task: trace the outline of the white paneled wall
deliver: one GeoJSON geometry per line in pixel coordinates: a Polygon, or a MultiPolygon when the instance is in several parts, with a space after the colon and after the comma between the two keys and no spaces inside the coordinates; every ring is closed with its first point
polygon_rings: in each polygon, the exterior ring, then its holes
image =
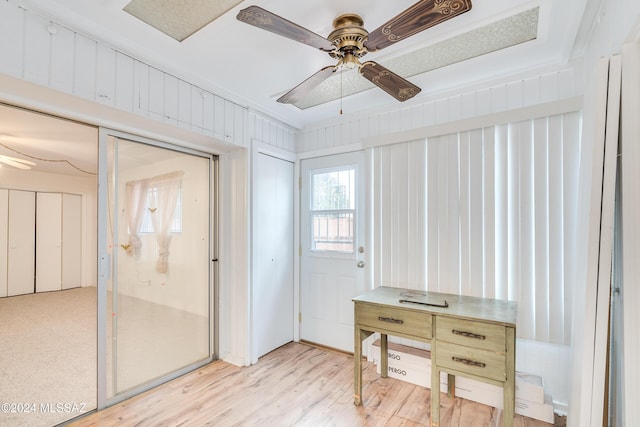
{"type": "Polygon", "coordinates": [[[427,170],[425,164],[427,145],[423,140],[414,142],[383,146],[374,150],[373,180],[374,224],[373,237],[374,257],[373,268],[374,286],[395,286],[399,284],[410,289],[422,289],[426,288],[427,265],[425,261],[427,252],[426,196],[427,170]]]}
{"type": "Polygon", "coordinates": [[[220,208],[219,241],[221,249],[219,255],[219,279],[218,311],[219,355],[222,360],[241,366],[251,364],[249,349],[250,345],[249,280],[249,237],[249,150],[238,149],[220,156],[220,181],[228,184],[220,190],[219,201],[220,208]]]}
{"type": "Polygon", "coordinates": [[[465,91],[457,94],[410,106],[398,105],[397,109],[358,118],[338,120],[303,130],[300,136],[300,142],[297,152],[303,153],[334,148],[345,145],[357,144],[367,138],[432,126],[531,106],[574,97],[578,94],[574,84],[574,73],[572,67],[559,71],[495,85],[491,87],[465,91]]]}
{"type": "Polygon", "coordinates": [[[290,152],[295,152],[295,143],[297,130],[288,126],[270,119],[256,112],[249,111],[249,128],[251,133],[251,138],[274,147],[290,152]]]}
{"type": "Polygon", "coordinates": [[[205,90],[135,59],[119,51],[8,2],[0,2],[0,54],[3,59],[0,63],[0,72],[122,110],[145,116],[238,145],[244,145],[244,117],[246,109],[205,90]]]}
{"type": "Polygon", "coordinates": [[[246,108],[195,85],[138,60],[124,53],[21,7],[10,1],[0,1],[0,73],[5,74],[125,111],[151,118],[155,120],[239,146],[248,146],[248,141],[255,138],[273,146],[290,151],[294,150],[295,129],[264,116],[251,115],[251,122],[246,108]]]}

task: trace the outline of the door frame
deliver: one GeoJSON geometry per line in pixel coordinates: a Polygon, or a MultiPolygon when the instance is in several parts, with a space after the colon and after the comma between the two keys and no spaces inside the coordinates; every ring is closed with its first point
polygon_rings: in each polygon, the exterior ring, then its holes
{"type": "Polygon", "coordinates": [[[624,237],[622,243],[623,269],[622,273],[623,323],[623,334],[621,348],[617,349],[623,355],[622,359],[624,376],[619,380],[623,382],[621,412],[621,425],[640,416],[640,406],[631,402],[637,402],[640,397],[640,386],[636,380],[640,372],[637,361],[640,356],[640,341],[638,333],[634,331],[632,325],[640,324],[640,313],[632,308],[640,298],[640,291],[636,285],[640,272],[640,268],[637,261],[640,257],[640,195],[637,189],[637,184],[640,174],[637,165],[640,160],[640,149],[637,142],[640,137],[640,125],[636,117],[640,111],[638,70],[640,70],[640,20],[629,42],[623,46],[622,53],[623,57],[622,82],[624,93],[631,95],[622,97],[621,113],[622,117],[621,137],[622,165],[622,183],[621,187],[623,204],[621,213],[624,237]],[[625,302],[630,309],[624,309],[625,302]]]}

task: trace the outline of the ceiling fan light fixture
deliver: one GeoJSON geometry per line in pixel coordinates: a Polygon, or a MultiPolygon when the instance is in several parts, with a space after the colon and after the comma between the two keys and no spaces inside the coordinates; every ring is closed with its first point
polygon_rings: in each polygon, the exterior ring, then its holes
{"type": "Polygon", "coordinates": [[[362,65],[361,64],[357,57],[351,52],[346,52],[340,61],[340,65],[345,68],[349,70],[356,69],[354,68],[358,68],[362,65]]]}

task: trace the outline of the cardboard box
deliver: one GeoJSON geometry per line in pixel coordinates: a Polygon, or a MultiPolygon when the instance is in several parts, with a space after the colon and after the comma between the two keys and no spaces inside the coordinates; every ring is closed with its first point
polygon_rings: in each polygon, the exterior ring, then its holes
{"type": "MultiPolygon", "coordinates": [[[[402,377],[410,382],[417,376],[421,377],[430,373],[431,362],[430,357],[430,351],[410,347],[394,343],[389,343],[388,348],[388,357],[389,365],[399,369],[403,369],[408,372],[402,377]]],[[[536,375],[516,371],[516,398],[533,402],[535,403],[544,404],[544,391],[542,378],[536,375]]],[[[370,346],[368,359],[378,365],[380,356],[379,339],[370,346]]],[[[490,387],[489,392],[502,389],[501,387],[493,386],[481,382],[482,386],[490,387]]],[[[478,382],[470,380],[472,384],[478,382]]]]}
{"type": "MultiPolygon", "coordinates": [[[[412,365],[416,367],[430,366],[431,362],[430,351],[402,345],[396,343],[388,342],[388,361],[395,361],[403,365],[412,365]]],[[[368,360],[376,364],[380,357],[380,340],[377,340],[370,345],[368,360]]]]}
{"type": "Polygon", "coordinates": [[[516,399],[515,408],[516,413],[527,417],[537,419],[554,425],[554,409],[551,395],[544,395],[544,403],[541,404],[524,400],[516,399]]]}
{"type": "MultiPolygon", "coordinates": [[[[388,376],[427,388],[430,388],[431,384],[431,374],[430,359],[428,366],[424,367],[421,369],[411,365],[406,364],[402,364],[394,360],[388,360],[388,376]]],[[[447,373],[441,373],[441,390],[446,390],[447,382],[447,373]]],[[[378,360],[376,360],[376,370],[379,375],[381,372],[381,368],[378,360]]]]}
{"type": "MultiPolygon", "coordinates": [[[[393,343],[389,343],[388,348],[389,355],[388,362],[388,377],[403,380],[430,389],[431,381],[431,367],[430,352],[393,343]]],[[[551,423],[554,423],[554,410],[550,395],[544,395],[542,379],[538,376],[520,372],[516,372],[516,399],[515,410],[517,414],[551,423]]],[[[493,385],[463,377],[457,375],[455,392],[458,397],[501,409],[503,408],[503,388],[493,385]]],[[[379,340],[370,345],[369,354],[369,359],[376,364],[377,372],[380,373],[380,353],[379,340]]],[[[440,379],[441,383],[441,392],[447,392],[448,374],[442,373],[440,379]]]]}

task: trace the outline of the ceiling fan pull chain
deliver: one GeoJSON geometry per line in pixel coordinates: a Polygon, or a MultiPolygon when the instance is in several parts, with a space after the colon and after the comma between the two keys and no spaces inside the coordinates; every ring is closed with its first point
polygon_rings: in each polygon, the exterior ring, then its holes
{"type": "Polygon", "coordinates": [[[343,99],[343,71],[344,65],[341,65],[340,74],[340,115],[344,114],[343,113],[342,105],[343,99]]]}

